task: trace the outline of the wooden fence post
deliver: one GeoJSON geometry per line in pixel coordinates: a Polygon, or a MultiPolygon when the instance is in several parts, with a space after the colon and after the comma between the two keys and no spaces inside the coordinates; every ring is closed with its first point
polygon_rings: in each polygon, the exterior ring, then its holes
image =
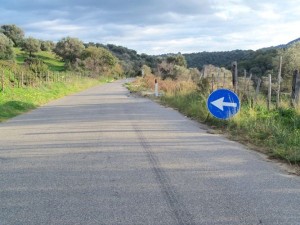
{"type": "Polygon", "coordinates": [[[282,56],[280,56],[279,68],[277,82],[277,88],[276,103],[276,108],[278,109],[280,105],[280,96],[281,82],[281,78],[282,62],[282,56]]]}
{"type": "Polygon", "coordinates": [[[268,102],[267,106],[269,111],[270,111],[271,105],[271,101],[272,87],[272,78],[270,73],[268,76],[269,85],[268,88],[268,102]]]}
{"type": "Polygon", "coordinates": [[[250,73],[250,75],[247,81],[247,90],[248,96],[250,96],[251,98],[250,93],[250,86],[252,78],[252,73],[250,73]]]}
{"type": "Polygon", "coordinates": [[[255,100],[256,102],[259,94],[259,92],[261,83],[261,79],[259,77],[258,79],[256,89],[255,96],[255,100]]]}
{"type": "Polygon", "coordinates": [[[4,88],[5,84],[4,83],[4,78],[5,72],[3,69],[2,74],[2,79],[1,77],[2,83],[2,92],[4,92],[4,88]]]}
{"type": "Polygon", "coordinates": [[[232,64],[232,81],[234,90],[237,94],[238,88],[238,76],[237,63],[235,60],[232,64]]]}
{"type": "Polygon", "coordinates": [[[292,90],[291,101],[293,106],[296,107],[300,105],[300,79],[299,70],[295,70],[293,76],[292,86],[292,90]]]}
{"type": "Polygon", "coordinates": [[[247,86],[247,72],[244,68],[244,94],[246,94],[247,86]]]}
{"type": "Polygon", "coordinates": [[[47,71],[46,78],[46,83],[49,83],[49,71],[47,71]]]}
{"type": "Polygon", "coordinates": [[[10,87],[12,87],[13,90],[14,86],[14,75],[13,71],[11,71],[8,73],[9,77],[8,75],[9,82],[8,83],[10,87]]]}
{"type": "Polygon", "coordinates": [[[21,86],[23,89],[24,83],[24,74],[22,70],[21,75],[21,86]]]}

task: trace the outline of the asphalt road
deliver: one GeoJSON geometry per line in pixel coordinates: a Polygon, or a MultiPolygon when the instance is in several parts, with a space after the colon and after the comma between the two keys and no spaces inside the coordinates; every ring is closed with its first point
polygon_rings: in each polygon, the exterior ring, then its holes
{"type": "Polygon", "coordinates": [[[127,90],[122,85],[122,81],[93,88],[84,92],[60,99],[31,112],[17,117],[0,125],[0,225],[53,224],[88,225],[92,224],[119,225],[194,225],[198,224],[259,225],[291,225],[300,224],[300,178],[286,173],[275,164],[267,161],[257,153],[248,150],[244,147],[221,136],[207,133],[203,126],[189,120],[174,110],[159,105],[147,99],[130,96],[127,90]]]}

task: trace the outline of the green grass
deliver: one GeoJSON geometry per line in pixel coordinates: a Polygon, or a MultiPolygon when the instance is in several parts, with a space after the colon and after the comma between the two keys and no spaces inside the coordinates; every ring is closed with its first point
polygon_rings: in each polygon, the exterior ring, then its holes
{"type": "Polygon", "coordinates": [[[15,62],[2,60],[0,62],[0,66],[1,78],[4,71],[4,92],[2,89],[2,80],[0,80],[1,85],[0,88],[0,122],[6,120],[15,116],[33,109],[55,99],[83,90],[101,83],[106,83],[112,81],[113,77],[103,77],[97,80],[86,77],[78,77],[75,72],[65,71],[64,63],[51,52],[45,52],[41,51],[33,55],[38,58],[43,60],[48,66],[49,71],[56,72],[58,73],[47,73],[48,80],[44,77],[39,77],[27,68],[23,66],[25,59],[29,56],[19,48],[14,48],[15,54],[16,55],[15,62]],[[23,79],[23,86],[20,81],[23,79]]]}
{"type": "Polygon", "coordinates": [[[4,92],[0,92],[0,122],[16,116],[25,112],[29,111],[50,101],[88,88],[104,82],[104,80],[101,81],[93,79],[87,78],[82,78],[80,79],[74,79],[70,82],[66,83],[59,82],[55,83],[46,84],[42,86],[33,88],[34,87],[20,88],[7,88],[4,92]]]}
{"type": "MultiPolygon", "coordinates": [[[[50,71],[65,71],[64,62],[53,53],[51,52],[40,51],[36,53],[35,52],[34,56],[44,61],[44,62],[48,67],[50,71]]],[[[20,65],[21,65],[25,62],[24,61],[28,56],[28,54],[27,54],[19,48],[14,48],[14,50],[16,57],[16,62],[20,65]]]]}
{"type": "MultiPolygon", "coordinates": [[[[251,145],[255,149],[268,154],[272,157],[283,159],[294,164],[300,164],[300,117],[299,110],[287,107],[268,111],[265,103],[263,102],[258,103],[255,107],[251,107],[244,102],[239,113],[231,119],[226,121],[217,119],[210,115],[207,109],[206,104],[207,96],[199,92],[195,91],[188,94],[184,94],[180,92],[173,94],[166,94],[160,98],[161,103],[174,108],[186,115],[201,122],[209,125],[222,132],[229,134],[232,139],[251,145]]],[[[145,88],[136,86],[138,84],[131,84],[128,88],[132,91],[138,91],[145,88]]]]}

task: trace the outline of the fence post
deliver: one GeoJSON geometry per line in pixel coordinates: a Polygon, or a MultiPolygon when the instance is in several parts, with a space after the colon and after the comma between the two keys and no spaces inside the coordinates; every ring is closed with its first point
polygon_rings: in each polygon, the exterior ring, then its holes
{"type": "Polygon", "coordinates": [[[49,71],[47,71],[46,78],[46,83],[49,83],[49,71]]]}
{"type": "Polygon", "coordinates": [[[277,81],[278,79],[277,88],[276,103],[276,108],[278,109],[280,105],[280,96],[281,82],[281,78],[282,62],[282,56],[280,56],[280,60],[279,67],[278,76],[277,81]]]}
{"type": "Polygon", "coordinates": [[[246,83],[246,90],[248,98],[249,100],[250,98],[250,106],[252,102],[252,99],[253,95],[251,95],[250,86],[252,78],[252,73],[250,73],[249,77],[246,83]]]}
{"type": "Polygon", "coordinates": [[[22,70],[21,75],[21,86],[23,89],[24,83],[24,74],[22,70]]]}
{"type": "Polygon", "coordinates": [[[293,76],[292,86],[292,90],[291,101],[293,106],[296,107],[300,105],[299,102],[300,104],[300,81],[299,70],[295,70],[293,76]]]}
{"type": "Polygon", "coordinates": [[[9,83],[9,85],[13,90],[14,86],[14,78],[13,80],[14,76],[14,72],[12,70],[9,74],[8,72],[9,76],[8,79],[9,77],[8,85],[9,83]]]}
{"type": "Polygon", "coordinates": [[[244,94],[246,94],[247,86],[247,72],[245,68],[244,70],[244,94]]]}
{"type": "Polygon", "coordinates": [[[257,101],[258,96],[260,88],[261,83],[261,79],[259,77],[258,79],[255,93],[255,101],[257,101]]]}
{"type": "Polygon", "coordinates": [[[3,69],[2,74],[2,79],[1,77],[2,83],[2,92],[4,92],[4,88],[5,84],[4,83],[4,78],[5,72],[3,69]]]}
{"type": "Polygon", "coordinates": [[[269,74],[268,77],[269,84],[268,89],[268,102],[267,106],[269,111],[270,111],[271,105],[271,101],[272,87],[272,81],[271,74],[269,74]]]}
{"type": "Polygon", "coordinates": [[[238,88],[238,76],[237,63],[235,60],[232,64],[232,81],[234,90],[237,94],[238,88]]]}

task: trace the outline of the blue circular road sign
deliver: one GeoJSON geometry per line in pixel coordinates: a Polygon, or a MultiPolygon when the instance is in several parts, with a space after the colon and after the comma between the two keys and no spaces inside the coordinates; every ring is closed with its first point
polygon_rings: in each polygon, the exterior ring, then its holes
{"type": "Polygon", "coordinates": [[[237,114],[240,108],[240,102],[238,97],[233,91],[226,89],[218,89],[210,94],[207,101],[207,107],[211,114],[216,118],[225,120],[230,118],[236,114],[237,114]]]}

